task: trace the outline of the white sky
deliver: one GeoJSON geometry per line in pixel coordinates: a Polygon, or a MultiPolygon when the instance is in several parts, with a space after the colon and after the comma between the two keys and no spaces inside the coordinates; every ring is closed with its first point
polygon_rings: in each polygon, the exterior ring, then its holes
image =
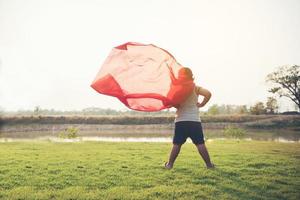
{"type": "MultiPolygon", "coordinates": [[[[197,84],[207,88],[212,91],[213,97],[206,108],[213,104],[253,104],[257,101],[265,101],[267,97],[271,95],[267,91],[267,86],[264,81],[267,74],[273,71],[280,65],[293,64],[300,64],[300,0],[209,0],[205,1],[197,0],[166,1],[160,0],[108,0],[104,1],[76,0],[65,1],[61,0],[18,0],[0,0],[0,106],[6,110],[32,109],[36,106],[49,109],[53,108],[63,110],[80,109],[93,106],[105,108],[127,109],[115,98],[98,94],[89,86],[112,47],[129,41],[154,44],[170,51],[180,63],[191,68],[194,72],[197,84]]],[[[293,109],[293,105],[285,101],[280,101],[283,110],[293,109]]]]}

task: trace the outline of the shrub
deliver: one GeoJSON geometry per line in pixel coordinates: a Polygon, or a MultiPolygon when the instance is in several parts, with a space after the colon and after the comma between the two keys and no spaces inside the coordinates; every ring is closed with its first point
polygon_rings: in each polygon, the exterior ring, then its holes
{"type": "Polygon", "coordinates": [[[246,132],[244,129],[232,126],[229,126],[225,127],[223,131],[225,136],[231,137],[234,138],[240,138],[244,137],[244,136],[246,132]]]}
{"type": "Polygon", "coordinates": [[[63,131],[59,132],[59,135],[57,135],[61,138],[67,138],[69,139],[78,137],[78,133],[79,129],[75,127],[69,127],[67,128],[63,131]]]}

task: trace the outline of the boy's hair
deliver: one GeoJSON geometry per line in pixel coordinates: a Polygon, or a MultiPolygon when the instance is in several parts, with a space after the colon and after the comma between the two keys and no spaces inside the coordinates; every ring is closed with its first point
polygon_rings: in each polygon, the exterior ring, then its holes
{"type": "Polygon", "coordinates": [[[194,80],[193,74],[191,69],[187,67],[185,67],[183,68],[186,75],[187,76],[192,80],[194,80]]]}

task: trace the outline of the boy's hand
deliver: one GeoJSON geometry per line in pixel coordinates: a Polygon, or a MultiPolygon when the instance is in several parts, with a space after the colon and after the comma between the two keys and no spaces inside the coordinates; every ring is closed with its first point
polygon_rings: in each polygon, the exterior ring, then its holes
{"type": "Polygon", "coordinates": [[[197,107],[199,107],[200,108],[205,106],[205,104],[197,102],[197,107]]]}
{"type": "Polygon", "coordinates": [[[204,98],[202,102],[200,104],[198,101],[197,106],[198,107],[204,107],[206,104],[210,99],[212,94],[211,93],[211,92],[206,89],[202,87],[197,87],[196,94],[199,95],[203,96],[204,98]]]}

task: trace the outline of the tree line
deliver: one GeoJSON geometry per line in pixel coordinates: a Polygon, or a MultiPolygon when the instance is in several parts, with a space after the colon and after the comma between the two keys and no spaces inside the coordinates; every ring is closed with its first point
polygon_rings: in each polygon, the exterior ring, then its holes
{"type": "MultiPolygon", "coordinates": [[[[266,102],[262,102],[260,101],[251,106],[243,105],[219,105],[215,104],[209,107],[207,111],[201,111],[200,114],[208,115],[229,114],[252,114],[256,115],[265,114],[274,114],[278,113],[278,105],[277,98],[283,97],[287,98],[291,101],[297,106],[300,112],[300,65],[287,65],[278,67],[275,71],[267,75],[266,81],[270,86],[269,92],[274,96],[267,98],[266,102]]],[[[174,115],[175,111],[168,109],[158,112],[142,112],[130,110],[122,111],[106,108],[91,107],[85,108],[81,110],[61,111],[52,109],[43,109],[39,106],[37,106],[32,110],[6,111],[0,107],[0,114],[29,115],[144,115],[149,116],[170,115],[174,115]]],[[[295,111],[294,113],[299,113],[295,111]]]]}
{"type": "Polygon", "coordinates": [[[211,115],[224,114],[251,114],[255,115],[264,114],[277,114],[278,112],[278,104],[276,99],[272,97],[268,97],[267,101],[265,103],[263,102],[258,102],[251,106],[243,105],[228,105],[222,104],[224,105],[219,105],[215,104],[209,107],[209,108],[205,114],[211,115]]]}

